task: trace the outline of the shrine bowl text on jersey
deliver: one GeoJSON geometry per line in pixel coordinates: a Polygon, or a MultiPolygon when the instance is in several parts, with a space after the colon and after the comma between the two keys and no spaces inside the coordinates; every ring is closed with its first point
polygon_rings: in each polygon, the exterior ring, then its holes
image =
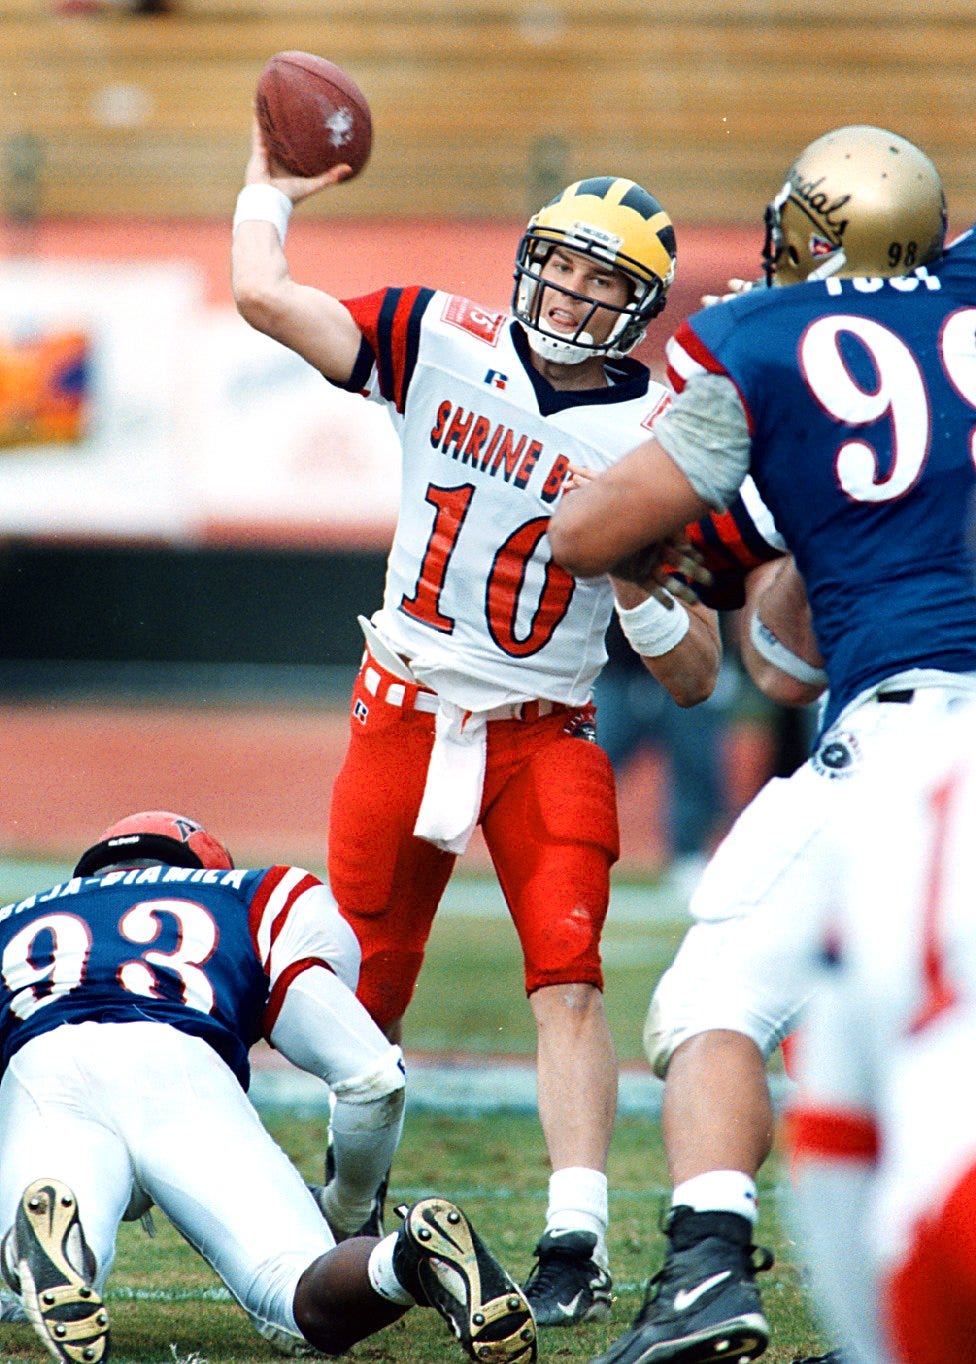
{"type": "Polygon", "coordinates": [[[523,329],[507,315],[442,292],[415,288],[385,290],[345,303],[365,338],[348,388],[386,403],[403,448],[403,484],[398,525],[389,560],[383,609],[373,621],[423,680],[425,664],[437,667],[436,691],[478,709],[477,681],[494,688],[497,696],[542,697],[572,705],[585,703],[605,657],[603,641],[613,604],[608,579],[575,580],[551,561],[546,534],[548,520],[572,464],[598,473],[641,441],[669,397],[644,366],[628,358],[607,362],[615,382],[586,392],[555,390],[534,366],[523,329]]]}

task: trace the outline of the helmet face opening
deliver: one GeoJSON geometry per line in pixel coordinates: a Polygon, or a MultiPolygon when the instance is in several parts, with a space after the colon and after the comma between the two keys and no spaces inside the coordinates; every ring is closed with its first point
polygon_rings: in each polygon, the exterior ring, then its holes
{"type": "Polygon", "coordinates": [[[517,250],[512,308],[516,317],[529,329],[530,342],[543,357],[572,364],[593,355],[624,356],[640,342],[648,324],[663,309],[675,269],[674,226],[656,199],[632,181],[606,177],[575,182],[530,220],[517,250]],[[621,308],[568,289],[542,274],[557,246],[588,258],[624,277],[629,299],[621,308]],[[573,333],[557,333],[546,326],[542,313],[544,297],[549,290],[590,306],[573,333]],[[606,337],[597,341],[588,330],[598,310],[617,315],[606,337]]]}
{"type": "Polygon", "coordinates": [[[796,160],[780,193],[766,206],[763,262],[768,284],[785,285],[832,276],[886,277],[905,275],[936,258],[943,249],[947,225],[945,199],[939,174],[930,159],[914,145],[897,134],[866,124],[835,129],[809,145],[796,160]]]}
{"type": "Polygon", "coordinates": [[[73,871],[74,877],[91,876],[108,867],[159,864],[199,869],[233,870],[234,863],[226,847],[196,821],[169,811],[147,811],[125,817],[104,831],[97,842],[84,852],[73,871]]]}

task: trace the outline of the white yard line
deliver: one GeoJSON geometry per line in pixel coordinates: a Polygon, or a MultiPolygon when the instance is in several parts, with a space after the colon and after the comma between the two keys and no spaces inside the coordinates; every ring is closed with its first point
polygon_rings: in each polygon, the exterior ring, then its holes
{"type": "MultiPolygon", "coordinates": [[[[495,1111],[530,1113],[536,1112],[536,1084],[534,1067],[530,1063],[484,1057],[461,1057],[438,1061],[414,1055],[407,1057],[407,1110],[448,1112],[467,1117],[495,1111]]],[[[250,1094],[257,1109],[289,1108],[313,1112],[328,1111],[330,1094],[323,1082],[282,1062],[254,1069],[250,1094]]],[[[636,1067],[623,1067],[620,1076],[619,1113],[656,1118],[659,1114],[663,1086],[648,1070],[636,1067]]],[[[790,1084],[780,1074],[769,1077],[775,1103],[780,1107],[790,1084]]]]}

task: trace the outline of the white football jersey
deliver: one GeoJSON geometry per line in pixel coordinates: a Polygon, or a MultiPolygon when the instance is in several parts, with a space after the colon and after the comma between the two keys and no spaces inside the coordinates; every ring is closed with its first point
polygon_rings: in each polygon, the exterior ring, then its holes
{"type": "Polygon", "coordinates": [[[449,700],[474,711],[521,699],[544,698],[576,706],[585,702],[606,659],[604,639],[614,601],[607,577],[577,581],[552,562],[545,530],[571,465],[600,472],[647,437],[653,420],[668,402],[669,393],[635,360],[611,362],[609,387],[569,392],[554,389],[533,367],[524,331],[507,315],[441,291],[392,289],[345,303],[368,341],[349,386],[387,404],[403,448],[401,509],[388,565],[383,607],[373,619],[382,636],[409,661],[417,677],[449,700]]]}

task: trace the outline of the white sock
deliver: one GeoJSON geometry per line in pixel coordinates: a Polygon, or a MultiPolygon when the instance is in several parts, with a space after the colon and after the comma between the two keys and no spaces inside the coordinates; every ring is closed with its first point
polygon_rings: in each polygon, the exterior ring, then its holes
{"type": "Polygon", "coordinates": [[[709,1211],[723,1211],[737,1214],[747,1218],[753,1226],[758,1218],[758,1201],[755,1181],[743,1172],[732,1170],[714,1170],[694,1177],[676,1186],[672,1196],[672,1207],[686,1206],[698,1212],[709,1211]]]}
{"type": "Polygon", "coordinates": [[[417,1301],[403,1286],[396,1275],[393,1266],[393,1250],[397,1240],[397,1232],[387,1236],[374,1247],[370,1255],[367,1267],[370,1284],[379,1296],[397,1305],[414,1306],[417,1301]]]}
{"type": "Polygon", "coordinates": [[[594,1233],[598,1239],[593,1257],[601,1268],[607,1268],[608,1258],[606,1239],[608,1220],[608,1178],[603,1172],[586,1167],[568,1167],[553,1172],[549,1181],[546,1231],[581,1230],[594,1233]]]}

